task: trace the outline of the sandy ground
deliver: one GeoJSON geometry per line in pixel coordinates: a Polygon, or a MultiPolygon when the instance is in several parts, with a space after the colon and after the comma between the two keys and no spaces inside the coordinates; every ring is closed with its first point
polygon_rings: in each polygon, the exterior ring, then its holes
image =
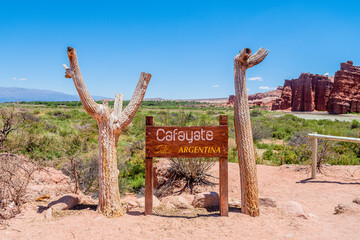
{"type": "MultiPolygon", "coordinates": [[[[323,174],[319,174],[316,180],[309,180],[310,170],[308,166],[285,165],[280,167],[258,165],[259,193],[260,197],[271,197],[276,199],[278,204],[292,200],[301,203],[308,217],[307,219],[289,215],[280,208],[262,207],[260,217],[253,218],[239,212],[239,209],[230,209],[229,217],[221,217],[216,213],[195,217],[167,217],[159,215],[143,216],[143,209],[129,211],[125,216],[117,219],[109,219],[91,210],[81,210],[70,215],[48,220],[44,219],[44,213],[37,213],[36,204],[28,206],[26,210],[15,218],[9,221],[10,226],[0,232],[0,239],[94,239],[348,239],[360,239],[360,205],[351,202],[356,197],[360,197],[360,166],[325,166],[323,174]],[[350,206],[351,210],[342,214],[334,215],[334,208],[340,203],[350,206]]],[[[229,163],[229,198],[240,198],[239,170],[237,164],[229,163]]],[[[217,164],[212,170],[213,174],[217,176],[217,164]]]]}

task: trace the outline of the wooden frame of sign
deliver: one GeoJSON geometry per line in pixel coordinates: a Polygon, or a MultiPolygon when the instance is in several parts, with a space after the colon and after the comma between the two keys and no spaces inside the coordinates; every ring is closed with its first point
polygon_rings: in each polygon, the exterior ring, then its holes
{"type": "Polygon", "coordinates": [[[219,126],[207,126],[185,127],[162,127],[154,126],[154,121],[152,116],[146,116],[146,147],[145,176],[145,215],[152,215],[152,210],[153,180],[154,176],[153,167],[153,157],[191,157],[189,158],[204,157],[219,157],[219,174],[220,179],[219,183],[220,201],[220,212],[221,216],[228,216],[228,119],[226,115],[219,115],[219,126]]]}

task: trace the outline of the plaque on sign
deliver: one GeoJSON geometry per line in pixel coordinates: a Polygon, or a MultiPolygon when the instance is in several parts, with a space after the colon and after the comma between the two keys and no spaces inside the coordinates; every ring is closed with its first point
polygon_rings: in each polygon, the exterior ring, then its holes
{"type": "Polygon", "coordinates": [[[215,126],[193,127],[169,127],[147,126],[146,129],[146,157],[227,157],[228,151],[227,152],[228,144],[228,126],[215,126]]]}

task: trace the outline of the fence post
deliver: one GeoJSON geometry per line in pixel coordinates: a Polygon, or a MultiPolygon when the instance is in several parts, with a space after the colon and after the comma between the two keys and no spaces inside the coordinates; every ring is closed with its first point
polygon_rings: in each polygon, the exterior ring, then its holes
{"type": "MultiPolygon", "coordinates": [[[[153,158],[151,157],[146,157],[145,164],[145,215],[152,215],[153,197],[153,158]]],[[[146,126],[152,126],[154,125],[154,121],[153,116],[146,116],[146,126]]]]}
{"type": "MultiPolygon", "coordinates": [[[[220,205],[220,215],[223,216],[228,216],[228,158],[226,157],[222,157],[220,158],[219,159],[219,175],[220,181],[219,179],[220,205]]],[[[220,115],[219,118],[219,125],[228,125],[228,120],[227,115],[220,115]]]]}
{"type": "Polygon", "coordinates": [[[318,144],[317,139],[316,137],[312,137],[312,171],[311,178],[314,179],[316,178],[316,173],[317,157],[317,146],[318,144]]]}

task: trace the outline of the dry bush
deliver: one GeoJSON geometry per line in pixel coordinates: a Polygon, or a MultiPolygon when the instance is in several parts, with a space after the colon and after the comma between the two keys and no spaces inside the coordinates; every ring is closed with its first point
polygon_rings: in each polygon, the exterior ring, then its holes
{"type": "Polygon", "coordinates": [[[20,212],[22,204],[26,202],[26,190],[33,173],[37,168],[25,157],[9,153],[1,153],[0,156],[0,218],[4,219],[13,217],[20,212]]]}
{"type": "Polygon", "coordinates": [[[79,153],[72,154],[74,155],[67,156],[68,160],[64,162],[61,168],[62,172],[69,176],[70,176],[71,180],[75,182],[75,186],[74,193],[78,194],[80,190],[86,194],[90,194],[94,197],[98,197],[98,158],[96,154],[92,155],[88,157],[84,158],[79,157],[79,153]]]}
{"type": "Polygon", "coordinates": [[[155,193],[158,197],[162,197],[173,194],[181,194],[182,192],[187,191],[193,194],[195,187],[203,185],[213,185],[214,183],[209,180],[209,177],[213,177],[208,173],[212,167],[215,163],[212,159],[206,158],[170,158],[171,166],[168,171],[165,175],[167,180],[162,182],[156,189],[155,193]],[[180,189],[179,190],[175,192],[176,189],[180,189]]]}
{"type": "Polygon", "coordinates": [[[14,131],[16,130],[22,125],[26,118],[26,116],[23,110],[19,109],[17,105],[12,107],[5,107],[0,109],[0,149],[1,149],[9,134],[14,131]]]}

